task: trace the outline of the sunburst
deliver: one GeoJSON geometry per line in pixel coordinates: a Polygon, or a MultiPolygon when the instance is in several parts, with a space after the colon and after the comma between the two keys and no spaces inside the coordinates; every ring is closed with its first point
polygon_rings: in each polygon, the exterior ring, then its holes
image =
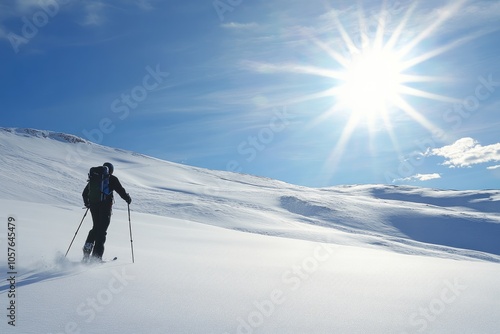
{"type": "Polygon", "coordinates": [[[251,64],[254,69],[265,72],[281,72],[305,74],[331,78],[335,84],[331,88],[312,94],[295,98],[286,102],[292,103],[326,97],[333,97],[335,102],[329,110],[316,117],[308,126],[313,127],[340,112],[348,112],[349,118],[342,132],[325,164],[325,172],[330,175],[334,172],[354,131],[362,124],[367,124],[370,134],[382,124],[389,135],[397,152],[399,146],[391,120],[391,115],[396,112],[403,113],[431,132],[436,132],[441,130],[412,106],[409,97],[415,97],[455,103],[458,99],[413,87],[415,83],[444,81],[448,78],[426,75],[421,73],[415,74],[414,68],[420,64],[466,42],[475,36],[469,36],[453,41],[446,45],[414,55],[425,48],[418,47],[422,42],[434,34],[438,28],[460,10],[466,0],[460,0],[438,10],[438,14],[431,23],[410,38],[405,34],[410,30],[407,25],[415,10],[417,2],[408,8],[395,28],[389,33],[386,27],[387,21],[386,10],[382,7],[378,20],[378,25],[374,36],[369,36],[362,7],[358,5],[358,28],[348,32],[337,15],[331,14],[334,30],[339,33],[345,52],[332,47],[335,43],[323,40],[308,32],[307,37],[330,57],[332,64],[332,68],[323,68],[312,65],[255,63],[251,64]],[[361,36],[357,45],[354,41],[358,34],[361,36]]]}

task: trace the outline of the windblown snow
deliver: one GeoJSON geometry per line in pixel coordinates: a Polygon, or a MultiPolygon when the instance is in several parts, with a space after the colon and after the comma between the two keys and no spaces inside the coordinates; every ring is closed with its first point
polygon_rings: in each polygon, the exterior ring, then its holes
{"type": "Polygon", "coordinates": [[[357,185],[316,189],[297,186],[261,177],[197,168],[168,162],[131,152],[98,145],[72,135],[39,130],[0,128],[0,227],[0,269],[3,278],[0,285],[1,333],[316,333],[499,333],[500,326],[500,190],[463,191],[439,190],[404,186],[357,185]],[[117,196],[106,244],[105,258],[119,257],[116,261],[90,267],[79,264],[84,240],[92,224],[89,214],[77,231],[85,212],[81,196],[89,168],[106,162],[114,163],[116,175],[132,197],[130,225],[126,203],[117,196]],[[74,242],[66,259],[65,254],[74,236],[74,242]],[[132,245],[135,259],[132,264],[132,245]]]}

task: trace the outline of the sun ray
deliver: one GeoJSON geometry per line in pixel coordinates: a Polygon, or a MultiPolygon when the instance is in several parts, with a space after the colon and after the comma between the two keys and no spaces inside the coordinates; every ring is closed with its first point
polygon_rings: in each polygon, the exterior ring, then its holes
{"type": "Polygon", "coordinates": [[[410,52],[425,39],[429,37],[432,33],[457,12],[464,4],[467,0],[456,0],[455,2],[446,7],[441,10],[441,13],[437,19],[419,34],[410,42],[401,49],[401,56],[406,56],[410,52]]]}
{"type": "Polygon", "coordinates": [[[359,53],[359,50],[356,46],[351,37],[347,32],[342,24],[339,19],[337,15],[334,16],[335,23],[340,34],[348,50],[351,55],[359,53]]]}
{"type": "Polygon", "coordinates": [[[364,12],[363,5],[360,0],[358,0],[358,9],[357,13],[359,26],[361,49],[362,49],[368,45],[370,41],[369,42],[368,32],[368,28],[366,24],[365,16],[364,12]]]}
{"type": "Polygon", "coordinates": [[[341,71],[337,71],[329,69],[326,69],[314,66],[306,65],[292,64],[294,63],[275,64],[260,62],[251,62],[247,61],[243,63],[246,67],[258,72],[265,73],[290,73],[301,74],[314,75],[322,77],[338,79],[342,77],[343,73],[341,71]]]}
{"type": "Polygon", "coordinates": [[[404,112],[418,123],[428,130],[431,133],[440,133],[443,131],[435,125],[426,118],[413,107],[404,99],[400,97],[398,97],[396,102],[399,108],[404,111],[404,112]]]}
{"type": "Polygon", "coordinates": [[[328,157],[323,165],[322,170],[328,175],[332,175],[340,162],[343,155],[348,142],[352,134],[357,126],[359,122],[359,115],[351,115],[346,126],[344,127],[341,135],[334,148],[328,157]]]}
{"type": "Polygon", "coordinates": [[[436,76],[414,75],[406,74],[401,74],[401,79],[402,83],[408,83],[413,82],[411,83],[422,82],[449,82],[453,80],[454,79],[450,77],[436,76]]]}
{"type": "Polygon", "coordinates": [[[403,63],[403,68],[405,69],[413,67],[432,58],[449,51],[466,43],[480,36],[486,32],[479,32],[451,42],[441,47],[431,50],[428,52],[413,58],[403,63]]]}
{"type": "Polygon", "coordinates": [[[335,106],[333,106],[324,112],[319,114],[316,116],[306,124],[304,129],[306,130],[310,130],[315,128],[315,127],[320,125],[327,121],[330,118],[338,111],[335,106]]]}
{"type": "Polygon", "coordinates": [[[383,48],[386,23],[386,13],[385,9],[386,5],[385,1],[384,1],[379,15],[377,29],[375,37],[373,42],[373,46],[375,49],[379,49],[383,48]]]}
{"type": "Polygon", "coordinates": [[[340,53],[334,50],[326,43],[314,36],[309,37],[311,38],[312,42],[323,50],[333,59],[339,64],[343,67],[346,67],[348,64],[348,60],[340,53]]]}
{"type": "Polygon", "coordinates": [[[395,30],[391,35],[388,41],[385,46],[386,48],[391,50],[394,49],[408,22],[417,5],[417,3],[415,0],[409,7],[401,21],[398,25],[395,30]]]}
{"type": "Polygon", "coordinates": [[[388,113],[383,113],[383,118],[384,126],[388,134],[392,144],[393,149],[395,150],[398,156],[402,155],[400,146],[398,140],[388,113]]]}
{"type": "Polygon", "coordinates": [[[444,102],[453,103],[460,103],[461,101],[460,99],[449,97],[443,95],[432,93],[417,89],[406,86],[400,88],[400,92],[401,94],[410,95],[414,96],[421,97],[428,99],[436,100],[444,102]]]}
{"type": "Polygon", "coordinates": [[[319,92],[305,95],[298,96],[293,98],[290,98],[285,101],[286,103],[291,105],[308,101],[329,97],[336,95],[339,89],[338,87],[334,87],[319,92]]]}

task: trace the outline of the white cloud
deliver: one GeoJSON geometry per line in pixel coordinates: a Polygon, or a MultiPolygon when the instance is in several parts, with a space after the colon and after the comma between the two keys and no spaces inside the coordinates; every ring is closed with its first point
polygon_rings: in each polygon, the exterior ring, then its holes
{"type": "Polygon", "coordinates": [[[221,24],[221,27],[227,29],[241,30],[257,28],[259,26],[258,24],[254,22],[248,23],[243,23],[231,22],[229,23],[221,24]]]}
{"type": "Polygon", "coordinates": [[[454,144],[431,150],[429,155],[445,157],[444,165],[448,165],[450,168],[459,167],[470,167],[477,164],[500,161],[500,143],[484,146],[483,146],[476,140],[475,139],[468,137],[457,140],[454,144]]]}
{"type": "Polygon", "coordinates": [[[500,169],[500,165],[495,165],[497,166],[490,166],[486,168],[489,170],[493,170],[500,169]]]}
{"type": "Polygon", "coordinates": [[[437,173],[434,173],[430,174],[418,174],[405,178],[396,180],[399,181],[427,181],[435,179],[440,179],[441,177],[441,175],[437,173]]]}

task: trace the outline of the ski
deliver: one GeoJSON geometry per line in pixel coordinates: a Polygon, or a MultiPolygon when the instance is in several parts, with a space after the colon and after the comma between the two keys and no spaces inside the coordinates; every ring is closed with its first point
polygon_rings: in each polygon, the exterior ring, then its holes
{"type": "Polygon", "coordinates": [[[99,259],[101,260],[95,260],[90,257],[84,257],[81,262],[84,264],[103,264],[105,263],[114,261],[118,259],[116,256],[114,258],[107,260],[99,259]]]}

